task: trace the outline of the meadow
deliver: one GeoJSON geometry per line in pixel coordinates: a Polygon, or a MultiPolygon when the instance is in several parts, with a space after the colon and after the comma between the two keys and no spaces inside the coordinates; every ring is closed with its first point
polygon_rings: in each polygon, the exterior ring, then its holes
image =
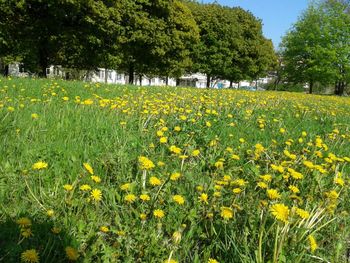
{"type": "Polygon", "coordinates": [[[0,161],[0,262],[203,262],[207,263],[224,262],[347,262],[350,252],[349,216],[350,154],[350,98],[282,92],[258,92],[165,87],[114,86],[70,81],[0,78],[0,132],[1,136],[0,161]]]}

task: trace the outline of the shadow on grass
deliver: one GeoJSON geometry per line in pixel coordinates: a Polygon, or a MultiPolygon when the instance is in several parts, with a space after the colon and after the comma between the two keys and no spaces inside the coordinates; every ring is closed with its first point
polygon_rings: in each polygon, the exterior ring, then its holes
{"type": "Polygon", "coordinates": [[[15,220],[0,221],[0,262],[13,263],[21,262],[21,255],[25,250],[35,249],[38,254],[41,263],[45,262],[49,263],[50,262],[69,262],[66,256],[65,247],[70,246],[75,247],[76,243],[62,230],[56,227],[50,222],[38,222],[28,217],[30,224],[26,224],[22,226],[15,220]],[[29,235],[27,238],[22,235],[29,235]]]}

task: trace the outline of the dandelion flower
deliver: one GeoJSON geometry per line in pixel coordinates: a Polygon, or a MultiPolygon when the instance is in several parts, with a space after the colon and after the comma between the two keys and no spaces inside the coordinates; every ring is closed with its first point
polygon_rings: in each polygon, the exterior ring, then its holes
{"type": "Polygon", "coordinates": [[[49,217],[53,217],[54,213],[54,210],[50,209],[46,211],[47,216],[49,217]]]}
{"type": "Polygon", "coordinates": [[[208,263],[219,263],[216,259],[210,258],[208,259],[208,263]]]}
{"type": "Polygon", "coordinates": [[[268,198],[272,200],[281,198],[281,196],[278,192],[277,190],[273,189],[269,189],[268,188],[267,193],[268,198]]]}
{"type": "Polygon", "coordinates": [[[121,190],[126,191],[130,189],[131,184],[130,183],[126,183],[120,186],[120,188],[121,190]]]}
{"type": "Polygon", "coordinates": [[[91,179],[96,183],[100,183],[101,182],[101,178],[99,176],[93,175],[92,174],[91,179]]]}
{"type": "Polygon", "coordinates": [[[164,217],[165,215],[164,211],[160,209],[157,209],[153,211],[153,214],[155,217],[160,219],[164,217]]]}
{"type": "Polygon", "coordinates": [[[281,221],[287,224],[290,211],[288,207],[283,204],[278,204],[280,203],[276,204],[275,204],[270,207],[270,210],[272,214],[276,219],[281,221]]]}
{"type": "Polygon", "coordinates": [[[85,184],[81,186],[80,187],[79,189],[83,191],[90,191],[91,190],[91,186],[87,184],[85,184]]]}
{"type": "Polygon", "coordinates": [[[161,185],[161,180],[160,180],[156,177],[152,176],[151,178],[150,176],[149,183],[153,186],[157,186],[161,185]]]}
{"type": "Polygon", "coordinates": [[[66,255],[68,259],[72,261],[76,261],[79,257],[78,251],[72,247],[68,246],[65,249],[66,255]]]}
{"type": "Polygon", "coordinates": [[[109,232],[109,228],[106,226],[101,226],[100,229],[100,231],[105,233],[109,232]]]}
{"type": "Polygon", "coordinates": [[[45,162],[40,161],[38,162],[37,162],[32,165],[32,169],[37,170],[46,169],[48,166],[49,165],[45,162]]]}
{"type": "Polygon", "coordinates": [[[94,174],[94,173],[93,169],[89,163],[83,163],[84,168],[92,175],[94,174]]]}
{"type": "Polygon", "coordinates": [[[172,173],[170,177],[170,180],[174,181],[178,180],[181,176],[181,173],[175,172],[176,173],[172,173]]]}
{"type": "Polygon", "coordinates": [[[23,218],[19,218],[16,222],[21,227],[26,228],[24,227],[29,227],[33,224],[32,223],[30,219],[26,217],[21,217],[23,218]]]}
{"type": "Polygon", "coordinates": [[[69,184],[65,184],[63,187],[67,192],[68,190],[68,192],[73,190],[73,185],[69,184]]]}
{"type": "Polygon", "coordinates": [[[32,230],[29,228],[24,228],[22,229],[21,230],[21,234],[24,238],[28,238],[32,236],[33,236],[32,230]]]}
{"type": "Polygon", "coordinates": [[[102,194],[101,190],[97,189],[93,189],[91,192],[91,197],[96,201],[101,201],[102,199],[102,194]]]}
{"type": "Polygon", "coordinates": [[[39,261],[39,256],[36,250],[34,249],[29,249],[31,250],[27,250],[23,252],[22,251],[21,257],[21,261],[28,263],[38,263],[39,261]]]}
{"type": "Polygon", "coordinates": [[[136,196],[132,194],[129,194],[125,196],[124,200],[129,203],[133,203],[136,199],[136,196]]]}
{"type": "Polygon", "coordinates": [[[180,195],[174,195],[172,198],[174,202],[175,202],[180,205],[183,205],[185,203],[185,199],[180,195]]]}
{"type": "Polygon", "coordinates": [[[150,196],[147,194],[141,194],[140,197],[141,200],[145,202],[150,200],[150,196]]]}
{"type": "Polygon", "coordinates": [[[141,156],[140,156],[138,160],[139,160],[139,163],[141,170],[150,170],[154,168],[155,166],[153,162],[149,159],[147,157],[141,156]]]}
{"type": "Polygon", "coordinates": [[[308,238],[309,243],[311,252],[313,253],[318,247],[316,240],[313,235],[309,235],[308,238]]]}
{"type": "Polygon", "coordinates": [[[208,204],[208,195],[204,193],[202,193],[199,198],[200,201],[205,203],[208,204]]]}
{"type": "Polygon", "coordinates": [[[221,212],[220,214],[223,219],[227,220],[233,218],[233,210],[231,208],[227,207],[221,207],[221,212]]]}
{"type": "Polygon", "coordinates": [[[308,219],[310,216],[309,212],[305,210],[298,208],[296,208],[296,213],[300,218],[304,219],[308,219]]]}
{"type": "Polygon", "coordinates": [[[200,154],[200,150],[196,149],[197,150],[193,150],[191,154],[193,157],[196,157],[200,154]]]}

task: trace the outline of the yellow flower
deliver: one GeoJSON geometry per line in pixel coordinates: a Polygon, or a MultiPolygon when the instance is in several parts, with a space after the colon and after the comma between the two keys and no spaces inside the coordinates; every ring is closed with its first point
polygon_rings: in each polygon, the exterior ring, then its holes
{"type": "Polygon", "coordinates": [[[216,259],[210,258],[208,259],[208,263],[219,263],[216,259]]]}
{"type": "Polygon", "coordinates": [[[193,150],[191,154],[193,157],[197,157],[200,153],[200,150],[196,149],[198,150],[193,150]]]}
{"type": "Polygon", "coordinates": [[[136,199],[136,196],[132,194],[129,194],[125,196],[124,199],[125,201],[129,203],[133,203],[136,199]]]}
{"type": "Polygon", "coordinates": [[[149,201],[150,200],[150,196],[146,194],[141,194],[140,197],[141,200],[144,201],[149,201]]]}
{"type": "Polygon", "coordinates": [[[176,173],[172,173],[170,177],[170,180],[174,181],[178,180],[181,176],[181,173],[175,172],[176,173]]]}
{"type": "Polygon", "coordinates": [[[267,189],[268,187],[268,185],[264,182],[259,182],[258,181],[257,186],[263,189],[267,189]]]}
{"type": "Polygon", "coordinates": [[[232,191],[233,193],[238,194],[242,192],[242,189],[238,188],[234,188],[232,191]]]}
{"type": "Polygon", "coordinates": [[[94,174],[93,168],[89,165],[91,164],[85,163],[83,163],[84,168],[92,175],[94,174]]]}
{"type": "Polygon", "coordinates": [[[78,251],[72,247],[68,246],[65,249],[66,255],[69,260],[74,261],[78,260],[79,256],[78,251]]]}
{"type": "Polygon", "coordinates": [[[280,203],[276,204],[275,204],[270,207],[270,212],[271,210],[272,215],[274,215],[276,219],[281,221],[285,223],[288,223],[289,212],[290,212],[288,207],[283,204],[278,204],[280,203]]]}
{"type": "Polygon", "coordinates": [[[97,189],[93,189],[91,192],[91,197],[96,201],[101,201],[102,199],[102,194],[101,190],[97,189]]]}
{"type": "Polygon", "coordinates": [[[173,201],[174,201],[180,205],[183,205],[185,203],[185,199],[180,195],[175,195],[172,197],[173,201]]]}
{"type": "Polygon", "coordinates": [[[202,193],[199,198],[200,201],[205,203],[208,204],[208,195],[204,193],[202,193]]]}
{"type": "Polygon", "coordinates": [[[154,168],[155,166],[153,162],[149,159],[147,157],[141,156],[140,156],[138,160],[139,160],[139,163],[141,170],[150,170],[154,168]]]}
{"type": "Polygon", "coordinates": [[[339,194],[335,191],[333,190],[325,193],[326,197],[327,197],[332,200],[336,200],[339,196],[339,194]]]}
{"type": "Polygon", "coordinates": [[[49,165],[45,162],[40,161],[35,163],[34,163],[32,167],[32,169],[37,170],[46,169],[48,166],[49,165]]]}
{"type": "Polygon", "coordinates": [[[159,142],[165,144],[163,143],[167,143],[167,137],[161,137],[159,140],[159,142]]]}
{"type": "Polygon", "coordinates": [[[129,190],[129,189],[131,185],[130,183],[126,183],[122,185],[121,184],[120,189],[124,191],[129,190]]]}
{"type": "Polygon", "coordinates": [[[267,195],[269,199],[273,200],[275,199],[279,199],[281,196],[278,192],[277,190],[273,189],[268,189],[267,191],[267,195]]]}
{"type": "Polygon", "coordinates": [[[147,216],[146,214],[142,213],[140,215],[140,219],[142,220],[146,220],[147,216]]]}
{"type": "Polygon", "coordinates": [[[34,119],[38,119],[39,117],[39,115],[35,113],[33,113],[32,115],[31,113],[31,118],[34,119]]]}
{"type": "Polygon", "coordinates": [[[299,188],[293,185],[291,185],[288,187],[291,192],[292,190],[292,193],[296,194],[300,192],[300,190],[298,189],[299,188]]]}
{"type": "Polygon", "coordinates": [[[231,156],[231,159],[236,160],[240,160],[240,157],[238,155],[234,154],[231,156]]]}
{"type": "Polygon", "coordinates": [[[100,231],[105,233],[109,232],[109,228],[106,226],[101,226],[100,229],[100,231]]]}
{"type": "Polygon", "coordinates": [[[298,208],[296,208],[296,213],[300,218],[304,219],[308,219],[310,216],[309,212],[305,210],[298,208]]]}
{"type": "Polygon", "coordinates": [[[176,260],[172,259],[168,260],[170,259],[167,259],[162,262],[164,263],[178,263],[176,260]]]}
{"type": "Polygon", "coordinates": [[[280,130],[280,134],[281,132],[282,134],[286,132],[287,131],[283,128],[280,128],[279,132],[280,130]]]}
{"type": "Polygon", "coordinates": [[[181,131],[181,127],[177,126],[175,126],[174,129],[174,131],[178,132],[181,131]]]}
{"type": "Polygon", "coordinates": [[[57,227],[53,227],[51,230],[51,232],[55,234],[59,234],[61,231],[61,229],[57,227]]]}
{"type": "Polygon", "coordinates": [[[83,191],[90,191],[91,189],[91,187],[87,184],[85,184],[81,186],[80,187],[79,189],[83,191]]]}
{"type": "Polygon", "coordinates": [[[182,235],[180,231],[175,231],[172,236],[172,238],[174,242],[175,243],[177,244],[181,241],[182,235]]]}
{"type": "Polygon", "coordinates": [[[24,238],[28,238],[32,236],[33,236],[33,234],[30,228],[24,228],[22,229],[21,230],[21,234],[24,238]]]}
{"type": "Polygon", "coordinates": [[[222,218],[226,220],[229,219],[233,218],[233,210],[231,208],[227,207],[221,207],[221,212],[220,214],[222,218]]]}
{"type": "Polygon", "coordinates": [[[99,176],[93,175],[92,174],[91,179],[96,183],[100,183],[101,182],[101,178],[99,176]]]}
{"type": "Polygon", "coordinates": [[[268,174],[260,176],[261,179],[266,182],[270,182],[272,180],[272,176],[268,174]]]}
{"type": "Polygon", "coordinates": [[[309,243],[311,252],[313,253],[318,247],[316,240],[313,235],[309,235],[308,238],[309,243]]]}
{"type": "Polygon", "coordinates": [[[169,149],[172,153],[179,154],[180,154],[182,150],[179,148],[173,145],[169,147],[169,149]]]}
{"type": "Polygon", "coordinates": [[[217,169],[223,169],[223,165],[224,165],[223,161],[218,161],[214,164],[217,169]]]}
{"type": "Polygon", "coordinates": [[[21,227],[26,228],[24,227],[29,227],[33,224],[32,223],[30,219],[26,217],[21,217],[23,218],[19,218],[16,222],[21,227]]]}
{"type": "Polygon", "coordinates": [[[153,214],[155,217],[160,219],[164,217],[165,215],[164,211],[160,209],[157,209],[153,211],[153,214]]]}
{"type": "Polygon", "coordinates": [[[161,185],[162,181],[161,183],[161,179],[160,181],[157,177],[152,176],[151,178],[150,176],[149,183],[153,186],[157,186],[161,185]]]}
{"type": "Polygon", "coordinates": [[[50,209],[46,211],[46,213],[48,217],[52,217],[54,214],[54,210],[50,209]]]}
{"type": "Polygon", "coordinates": [[[67,191],[68,191],[68,192],[73,190],[73,185],[67,184],[66,184],[62,187],[67,191]]]}
{"type": "Polygon", "coordinates": [[[36,250],[34,249],[29,249],[31,250],[27,250],[23,252],[22,251],[21,257],[21,261],[28,263],[38,263],[39,261],[39,256],[36,250]]]}

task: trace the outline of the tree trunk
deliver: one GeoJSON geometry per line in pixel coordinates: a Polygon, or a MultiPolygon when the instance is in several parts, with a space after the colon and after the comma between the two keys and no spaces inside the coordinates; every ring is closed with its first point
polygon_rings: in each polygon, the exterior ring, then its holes
{"type": "Polygon", "coordinates": [[[106,66],[105,71],[105,82],[107,85],[108,81],[108,70],[106,66]]]}
{"type": "Polygon", "coordinates": [[[176,86],[179,86],[180,84],[180,79],[178,77],[176,80],[176,86]]]}
{"type": "Polygon", "coordinates": [[[39,61],[41,73],[40,71],[39,76],[41,77],[47,78],[46,70],[48,67],[48,56],[47,52],[45,48],[43,48],[39,50],[39,61]]]}
{"type": "Polygon", "coordinates": [[[209,74],[207,74],[207,78],[206,87],[209,88],[210,88],[211,80],[211,78],[209,74]]]}
{"type": "Polygon", "coordinates": [[[128,74],[129,76],[129,84],[131,84],[131,86],[134,82],[134,64],[132,63],[130,63],[129,68],[128,74]]]}
{"type": "Polygon", "coordinates": [[[4,72],[4,76],[7,77],[8,77],[9,73],[9,65],[7,65],[9,64],[5,65],[4,72]]]}
{"type": "Polygon", "coordinates": [[[313,87],[314,83],[312,79],[309,84],[309,94],[312,94],[313,91],[313,87]]]}
{"type": "Polygon", "coordinates": [[[139,78],[139,83],[140,81],[139,85],[142,86],[142,75],[140,73],[139,78]]]}
{"type": "Polygon", "coordinates": [[[258,79],[256,79],[255,82],[255,88],[257,91],[258,87],[258,79]]]}
{"type": "Polygon", "coordinates": [[[229,88],[232,89],[233,87],[233,81],[231,79],[230,82],[229,88]]]}
{"type": "Polygon", "coordinates": [[[336,83],[335,90],[335,95],[342,96],[344,92],[345,86],[346,86],[345,82],[341,81],[339,81],[336,83]]]}
{"type": "Polygon", "coordinates": [[[166,86],[170,85],[169,84],[169,78],[170,77],[166,76],[165,81],[166,86]]]}

